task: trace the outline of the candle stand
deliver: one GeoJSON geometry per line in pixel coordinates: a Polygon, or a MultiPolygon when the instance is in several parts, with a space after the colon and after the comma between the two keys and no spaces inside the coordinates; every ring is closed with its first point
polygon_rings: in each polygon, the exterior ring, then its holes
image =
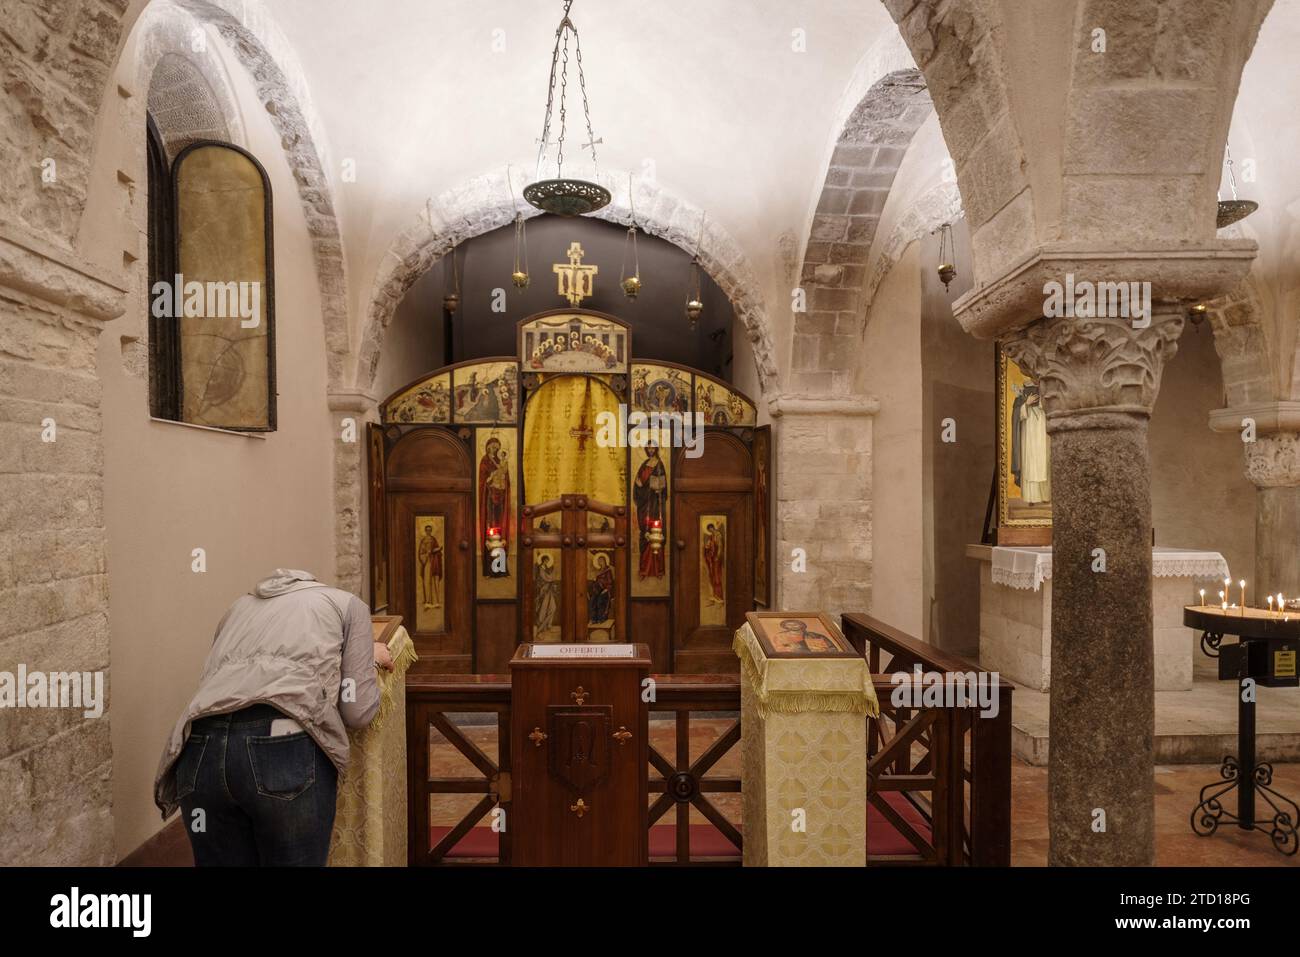
{"type": "Polygon", "coordinates": [[[1296,669],[1297,649],[1300,645],[1300,614],[1245,608],[1223,609],[1217,606],[1187,606],[1184,610],[1184,625],[1202,631],[1200,646],[1205,655],[1218,659],[1219,679],[1238,681],[1238,756],[1226,755],[1219,769],[1221,780],[1204,786],[1191,816],[1191,828],[1200,836],[1211,836],[1223,822],[1245,830],[1267,831],[1277,851],[1293,856],[1300,845],[1297,833],[1300,809],[1294,801],[1271,788],[1273,771],[1271,764],[1256,761],[1256,698],[1259,687],[1294,687],[1300,684],[1296,669]],[[1257,821],[1255,802],[1257,792],[1272,809],[1272,817],[1257,821]],[[1236,814],[1229,811],[1222,800],[1235,788],[1238,793],[1236,814]],[[1221,644],[1225,634],[1239,637],[1236,644],[1221,644]]]}

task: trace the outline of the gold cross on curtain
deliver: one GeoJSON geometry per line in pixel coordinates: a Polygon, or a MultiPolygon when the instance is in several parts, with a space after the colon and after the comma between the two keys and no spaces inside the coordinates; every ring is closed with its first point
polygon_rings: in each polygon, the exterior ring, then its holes
{"type": "Polygon", "coordinates": [[[605,383],[588,376],[559,376],[546,381],[529,401],[525,416],[523,469],[525,502],[535,504],[557,499],[564,494],[582,494],[596,500],[612,504],[624,504],[627,495],[626,450],[621,444],[602,444],[592,438],[600,434],[601,413],[607,412],[618,422],[619,402],[617,395],[605,383]]]}

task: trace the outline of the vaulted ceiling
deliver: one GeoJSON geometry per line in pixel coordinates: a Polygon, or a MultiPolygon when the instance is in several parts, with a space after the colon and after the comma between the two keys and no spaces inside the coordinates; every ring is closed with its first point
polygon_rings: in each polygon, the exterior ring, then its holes
{"type": "MultiPolygon", "coordinates": [[[[665,189],[699,207],[737,239],[763,273],[778,258],[776,236],[804,231],[811,200],[825,173],[828,146],[838,136],[836,111],[856,66],[875,41],[897,31],[882,3],[857,0],[773,0],[721,5],[685,0],[656,0],[655,4],[578,1],[570,14],[581,35],[584,66],[601,169],[654,176],[665,189]]],[[[265,7],[296,55],[325,141],[320,145],[335,172],[344,159],[355,160],[357,181],[335,186],[352,281],[370,276],[392,237],[419,215],[425,199],[508,164],[532,178],[555,31],[563,8],[558,0],[500,0],[496,2],[397,0],[363,4],[351,0],[277,0],[265,7]]],[[[587,162],[577,145],[585,141],[575,60],[571,58],[566,160],[587,162]]]]}

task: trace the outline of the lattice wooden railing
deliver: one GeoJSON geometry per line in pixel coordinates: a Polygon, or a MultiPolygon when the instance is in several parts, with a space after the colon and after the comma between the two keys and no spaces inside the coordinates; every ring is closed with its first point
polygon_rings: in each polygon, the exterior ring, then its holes
{"type": "Polygon", "coordinates": [[[881,708],[881,719],[868,725],[868,800],[911,845],[914,853],[870,858],[868,864],[889,864],[1010,866],[1011,734],[1012,685],[999,680],[997,716],[983,717],[977,708],[896,708],[891,699],[896,686],[888,675],[901,671],[913,676],[916,665],[925,673],[971,673],[979,668],[861,613],[846,613],[842,618],[844,635],[867,658],[881,708]],[[902,809],[883,798],[888,791],[898,792],[907,803],[902,809]],[[903,812],[910,807],[918,820],[909,821],[903,812]]]}
{"type": "MultiPolygon", "coordinates": [[[[844,633],[867,658],[883,713],[867,723],[868,803],[908,844],[908,853],[868,853],[868,865],[1009,865],[1010,855],[1011,685],[1000,682],[998,716],[983,719],[974,708],[895,708],[889,671],[972,671],[974,667],[862,614],[843,616],[844,633]]],[[[491,842],[469,842],[483,854],[450,853],[476,827],[485,828],[495,807],[510,810],[510,685],[507,676],[407,674],[409,862],[413,865],[497,865],[510,863],[509,826],[491,842]],[[474,777],[430,775],[430,745],[437,734],[468,760],[478,774],[474,777]],[[483,795],[452,827],[431,828],[430,798],[450,794],[483,795]],[[497,755],[487,754],[451,716],[477,714],[496,728],[497,755]]],[[[718,763],[741,742],[739,679],[720,675],[657,675],[648,772],[652,837],[673,811],[672,853],[652,854],[652,865],[739,864],[743,845],[742,826],[728,817],[709,795],[741,793],[740,776],[719,774],[718,763]],[[725,840],[693,841],[692,811],[703,817],[725,840]],[[653,744],[664,713],[672,715],[672,757],[653,744]],[[690,732],[695,721],[708,724],[696,734],[718,733],[692,761],[690,732]]]]}
{"type": "Polygon", "coordinates": [[[740,829],[708,798],[708,794],[742,792],[739,775],[727,777],[709,773],[728,752],[740,743],[740,687],[735,676],[709,675],[657,676],[655,700],[650,706],[652,721],[657,713],[669,712],[675,716],[674,739],[674,760],[670,760],[652,745],[650,749],[651,772],[649,786],[653,800],[648,814],[651,829],[675,808],[675,848],[672,857],[652,858],[651,864],[740,864],[743,843],[740,829]],[[735,853],[706,854],[692,849],[691,812],[694,807],[735,848],[735,853]],[[707,714],[714,716],[710,723],[727,722],[727,727],[692,761],[690,744],[692,716],[702,717],[707,714]]]}
{"type": "Polygon", "coordinates": [[[407,673],[408,857],[409,865],[496,865],[510,862],[508,811],[510,799],[510,718],[511,686],[506,676],[444,675],[419,675],[407,673]],[[499,850],[496,855],[448,858],[448,853],[498,806],[507,810],[507,826],[498,836],[499,850]],[[464,816],[434,844],[432,838],[430,797],[451,794],[483,794],[464,816]],[[479,771],[479,777],[431,776],[429,764],[432,732],[439,734],[479,771]],[[494,760],[467,736],[465,729],[448,716],[464,714],[495,715],[497,755],[494,760]]]}

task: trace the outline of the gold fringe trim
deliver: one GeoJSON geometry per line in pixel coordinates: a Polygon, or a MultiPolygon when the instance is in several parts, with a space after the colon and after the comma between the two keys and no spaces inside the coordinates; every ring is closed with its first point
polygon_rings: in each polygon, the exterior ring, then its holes
{"type": "Polygon", "coordinates": [[[753,646],[756,641],[745,625],[734,634],[732,649],[740,660],[743,679],[753,688],[759,716],[764,719],[768,713],[790,714],[814,711],[826,713],[850,713],[870,717],[879,717],[879,707],[869,673],[865,673],[863,690],[859,692],[767,690],[765,670],[759,667],[761,652],[753,646]]]}
{"type": "Polygon", "coordinates": [[[387,645],[395,666],[391,672],[381,674],[379,679],[381,687],[380,706],[377,714],[368,727],[369,731],[378,735],[395,704],[394,689],[404,689],[404,676],[408,669],[418,658],[413,642],[404,628],[400,628],[387,645]]]}

